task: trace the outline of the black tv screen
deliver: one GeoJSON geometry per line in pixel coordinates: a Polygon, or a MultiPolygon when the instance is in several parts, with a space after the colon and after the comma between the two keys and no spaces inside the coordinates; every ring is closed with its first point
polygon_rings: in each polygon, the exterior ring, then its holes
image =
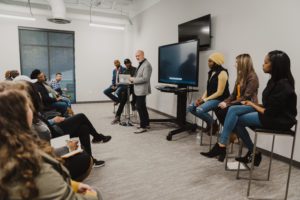
{"type": "Polygon", "coordinates": [[[158,72],[159,82],[161,83],[176,84],[182,86],[198,86],[198,70],[199,72],[198,65],[199,65],[198,48],[199,47],[198,40],[193,40],[195,41],[190,41],[186,42],[167,45],[161,46],[159,48],[159,62],[158,64],[159,68],[158,72]]]}
{"type": "Polygon", "coordinates": [[[199,40],[200,51],[201,50],[210,47],[211,39],[211,18],[210,14],[178,25],[178,28],[179,42],[182,42],[190,40],[195,40],[195,39],[199,40]]]}

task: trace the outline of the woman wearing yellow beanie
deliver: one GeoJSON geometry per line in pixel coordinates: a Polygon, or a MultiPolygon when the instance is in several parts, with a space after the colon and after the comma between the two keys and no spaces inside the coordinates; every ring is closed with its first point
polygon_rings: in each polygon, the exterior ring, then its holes
{"type": "Polygon", "coordinates": [[[218,126],[210,114],[208,114],[209,111],[217,108],[219,103],[226,99],[229,95],[228,73],[226,69],[221,66],[224,64],[224,58],[223,54],[217,52],[210,55],[208,61],[208,65],[210,69],[208,76],[207,87],[205,92],[202,97],[198,99],[194,102],[186,109],[190,112],[201,119],[206,122],[207,126],[204,132],[210,132],[213,127],[212,133],[215,134],[218,130],[218,126]]]}

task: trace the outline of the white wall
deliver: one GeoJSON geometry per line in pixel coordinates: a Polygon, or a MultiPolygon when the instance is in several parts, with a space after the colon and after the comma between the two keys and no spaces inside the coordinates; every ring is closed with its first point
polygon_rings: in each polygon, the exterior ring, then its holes
{"type": "Polygon", "coordinates": [[[14,69],[20,70],[18,30],[18,26],[62,30],[75,31],[75,64],[76,86],[77,101],[88,101],[109,100],[103,93],[103,91],[111,82],[111,75],[114,67],[113,60],[118,59],[124,60],[125,56],[124,52],[130,45],[127,44],[130,38],[128,33],[123,31],[99,28],[89,27],[88,21],[73,20],[71,24],[61,25],[48,22],[45,17],[39,16],[35,22],[0,18],[0,31],[1,35],[0,40],[0,53],[1,57],[0,62],[0,73],[3,77],[5,70],[14,69]]]}
{"type": "MultiPolygon", "coordinates": [[[[151,81],[153,87],[158,84],[158,47],[165,44],[176,43],[178,38],[177,29],[178,24],[191,20],[210,13],[212,16],[212,34],[213,36],[211,50],[200,52],[199,93],[192,96],[193,100],[203,92],[206,82],[208,69],[207,64],[207,59],[210,53],[217,51],[224,53],[226,60],[224,66],[228,68],[230,75],[230,85],[231,91],[236,77],[234,66],[236,56],[241,53],[250,53],[253,59],[256,71],[259,77],[260,83],[259,94],[263,90],[269,77],[262,72],[262,65],[264,57],[269,51],[277,49],[283,50],[290,56],[292,64],[292,71],[296,80],[296,91],[299,98],[300,82],[298,79],[300,71],[300,58],[298,55],[300,51],[300,41],[298,37],[300,34],[300,28],[298,25],[300,1],[294,0],[254,0],[250,1],[242,0],[229,0],[225,1],[215,0],[163,0],[133,19],[134,27],[133,33],[134,43],[133,49],[141,49],[145,50],[145,55],[152,64],[153,68],[153,73],[151,81]]],[[[152,94],[148,98],[148,106],[174,116],[176,115],[176,97],[171,94],[161,93],[154,89],[152,94]]],[[[285,156],[289,155],[290,140],[277,139],[275,152],[285,156]]],[[[295,159],[300,162],[300,136],[296,140],[295,159]]],[[[269,150],[270,144],[269,140],[260,139],[259,146],[269,150]]],[[[298,102],[298,111],[300,107],[298,102]]]]}

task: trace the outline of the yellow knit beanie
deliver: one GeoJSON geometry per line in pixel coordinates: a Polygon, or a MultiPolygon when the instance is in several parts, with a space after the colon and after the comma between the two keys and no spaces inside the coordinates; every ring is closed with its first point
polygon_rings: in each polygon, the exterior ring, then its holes
{"type": "Polygon", "coordinates": [[[215,63],[219,65],[225,64],[224,63],[224,55],[220,53],[216,52],[214,53],[213,53],[209,56],[209,60],[210,59],[215,63]]]}

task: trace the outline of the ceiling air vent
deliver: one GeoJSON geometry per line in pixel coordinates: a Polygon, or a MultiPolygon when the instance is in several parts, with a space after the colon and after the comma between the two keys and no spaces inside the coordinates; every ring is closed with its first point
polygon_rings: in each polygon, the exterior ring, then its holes
{"type": "Polygon", "coordinates": [[[71,22],[71,20],[67,19],[65,16],[66,10],[65,5],[63,0],[48,0],[49,3],[51,7],[52,11],[52,18],[48,18],[48,21],[59,24],[66,24],[71,22]]]}

